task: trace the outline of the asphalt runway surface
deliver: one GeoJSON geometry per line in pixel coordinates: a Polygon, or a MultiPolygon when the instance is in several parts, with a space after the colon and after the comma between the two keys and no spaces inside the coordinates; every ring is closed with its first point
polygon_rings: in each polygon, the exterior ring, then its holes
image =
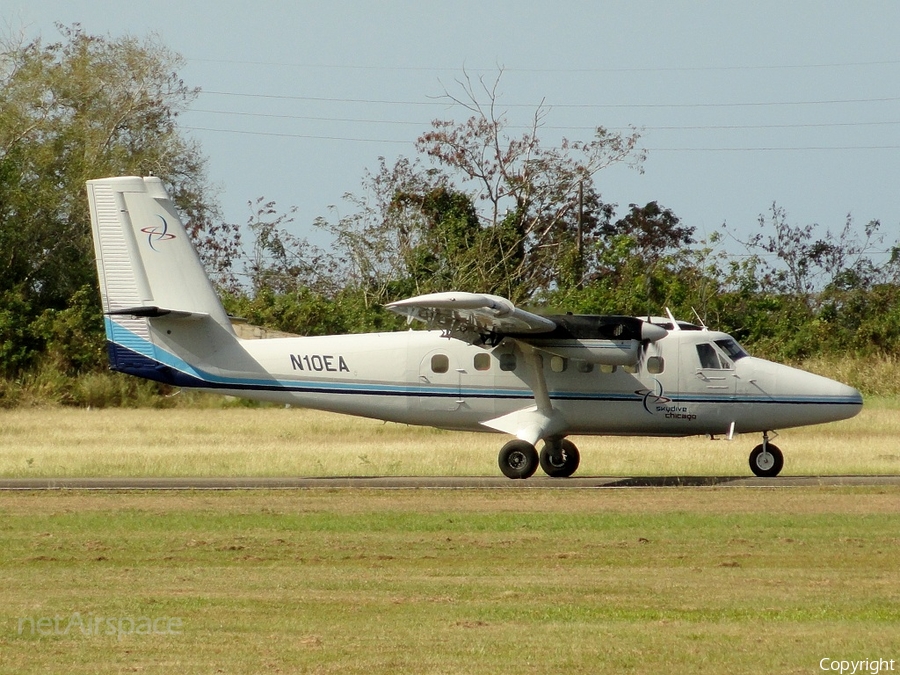
{"type": "Polygon", "coordinates": [[[579,477],[555,478],[536,476],[526,480],[511,480],[502,476],[468,477],[242,477],[74,478],[38,478],[0,479],[0,490],[202,490],[315,489],[353,488],[362,489],[608,489],[666,487],[696,488],[701,487],[785,488],[827,486],[900,486],[900,475],[886,476],[781,476],[774,478],[760,478],[752,476],[579,477]]]}

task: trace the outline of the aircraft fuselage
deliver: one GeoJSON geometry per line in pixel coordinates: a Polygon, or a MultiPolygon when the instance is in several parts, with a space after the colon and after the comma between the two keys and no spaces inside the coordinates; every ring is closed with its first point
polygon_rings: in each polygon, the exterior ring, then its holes
{"type": "MultiPolygon", "coordinates": [[[[489,349],[442,337],[438,330],[259,340],[216,340],[215,335],[197,336],[197,323],[153,318],[156,361],[139,372],[133,366],[116,369],[182,386],[190,386],[236,396],[407,423],[477,431],[492,431],[482,423],[516,411],[534,402],[535,374],[515,340],[506,340],[489,349]],[[192,345],[205,345],[206,353],[200,355],[209,367],[199,370],[173,357],[192,345]],[[188,333],[190,345],[178,338],[188,333]]],[[[544,353],[539,361],[552,405],[564,417],[568,434],[648,435],[673,436],[759,432],[849,418],[858,413],[863,402],[857,390],[824,377],[743,354],[727,334],[713,331],[674,331],[647,347],[635,366],[613,366],[544,353]]]]}

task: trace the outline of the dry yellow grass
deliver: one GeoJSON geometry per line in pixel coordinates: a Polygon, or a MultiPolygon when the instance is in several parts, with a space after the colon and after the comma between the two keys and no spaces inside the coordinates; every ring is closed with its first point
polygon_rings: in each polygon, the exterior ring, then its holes
{"type": "Polygon", "coordinates": [[[894,355],[866,356],[849,356],[842,354],[838,355],[819,356],[791,364],[801,368],[850,385],[857,388],[869,397],[897,397],[900,393],[900,381],[896,376],[900,359],[894,355]]]}
{"type": "MultiPolygon", "coordinates": [[[[0,475],[7,477],[150,476],[248,476],[497,475],[496,455],[505,438],[501,435],[451,432],[400,425],[304,410],[270,408],[95,410],[51,408],[0,410],[0,475]]],[[[900,404],[894,399],[869,400],[859,417],[839,423],[786,431],[775,441],[786,454],[785,475],[890,474],[900,473],[900,404]]],[[[696,437],[682,439],[573,437],[583,456],[579,475],[748,475],[747,455],[760,438],[747,435],[730,442],[696,437]]]]}

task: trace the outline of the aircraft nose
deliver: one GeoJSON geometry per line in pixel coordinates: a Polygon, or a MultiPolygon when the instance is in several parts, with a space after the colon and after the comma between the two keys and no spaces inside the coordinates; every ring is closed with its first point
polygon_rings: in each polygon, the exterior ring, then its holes
{"type": "Polygon", "coordinates": [[[861,411],[863,403],[862,394],[855,388],[835,380],[805,372],[802,387],[812,402],[822,404],[823,410],[827,410],[827,417],[829,421],[836,421],[853,417],[861,411]]]}
{"type": "Polygon", "coordinates": [[[856,406],[856,411],[854,414],[858,413],[861,409],[863,404],[863,398],[861,392],[855,388],[836,381],[836,391],[834,395],[838,398],[844,399],[848,402],[847,405],[856,406]]]}
{"type": "Polygon", "coordinates": [[[753,374],[750,390],[762,394],[770,400],[781,404],[767,409],[769,428],[784,428],[837,421],[854,417],[862,410],[863,397],[857,389],[837,381],[788,366],[759,360],[743,359],[738,364],[745,364],[753,374]]]}

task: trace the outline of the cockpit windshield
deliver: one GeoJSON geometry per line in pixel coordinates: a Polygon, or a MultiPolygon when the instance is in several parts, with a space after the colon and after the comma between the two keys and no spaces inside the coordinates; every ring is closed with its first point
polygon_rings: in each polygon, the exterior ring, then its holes
{"type": "Polygon", "coordinates": [[[748,356],[747,352],[733,339],[728,339],[716,340],[715,343],[732,361],[737,361],[742,358],[748,356]]]}

